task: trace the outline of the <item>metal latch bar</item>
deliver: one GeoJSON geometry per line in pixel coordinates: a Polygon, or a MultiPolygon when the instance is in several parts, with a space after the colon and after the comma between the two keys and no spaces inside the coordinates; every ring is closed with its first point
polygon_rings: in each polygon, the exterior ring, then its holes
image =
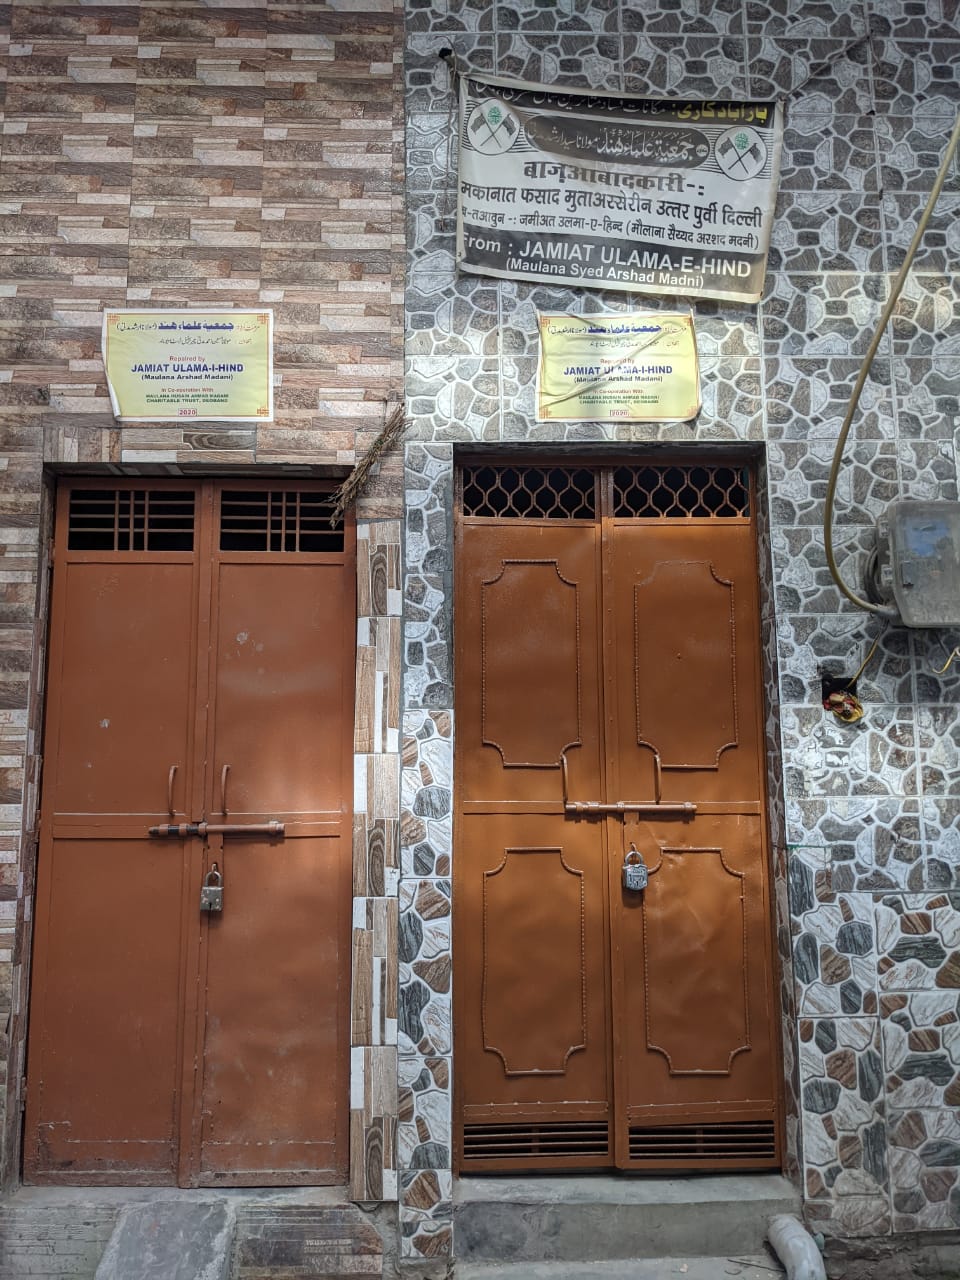
{"type": "Polygon", "coordinates": [[[275,820],[264,823],[256,823],[248,824],[236,823],[216,824],[204,822],[194,823],[162,824],[148,828],[148,835],[156,837],[204,837],[208,835],[259,835],[282,836],[285,831],[285,823],[275,820]]]}
{"type": "Polygon", "coordinates": [[[562,752],[560,758],[562,777],[564,812],[568,814],[593,815],[621,814],[632,813],[653,816],[676,816],[691,817],[697,813],[697,805],[693,802],[644,802],[623,801],[611,802],[587,801],[572,801],[568,799],[568,770],[566,754],[562,752]]]}

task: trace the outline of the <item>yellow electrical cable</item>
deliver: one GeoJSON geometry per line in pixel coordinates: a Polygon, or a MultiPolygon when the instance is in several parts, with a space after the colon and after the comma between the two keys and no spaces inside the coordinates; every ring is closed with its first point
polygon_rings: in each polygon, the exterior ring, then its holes
{"type": "Polygon", "coordinates": [[[844,449],[853,419],[869,370],[883,334],[898,300],[908,273],[941,191],[960,139],[960,115],[958,115],[930,195],[863,362],[838,437],[831,466],[825,501],[823,527],[826,558],[831,575],[840,592],[856,606],[864,610],[891,618],[899,617],[897,610],[874,604],[858,596],[842,579],[833,551],[833,511],[836,486],[844,449]]]}
{"type": "Polygon", "coordinates": [[[943,667],[939,668],[931,668],[934,674],[941,675],[945,673],[956,659],[960,656],[960,646],[956,646],[947,658],[943,667]]]}
{"type": "Polygon", "coordinates": [[[880,632],[875,639],[867,655],[856,672],[847,683],[848,688],[856,682],[862,674],[873,657],[882,639],[889,627],[889,622],[880,632]]]}

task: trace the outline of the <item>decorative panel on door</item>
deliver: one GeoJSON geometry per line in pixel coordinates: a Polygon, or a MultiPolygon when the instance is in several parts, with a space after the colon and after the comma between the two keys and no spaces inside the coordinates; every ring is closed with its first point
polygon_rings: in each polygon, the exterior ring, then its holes
{"type": "Polygon", "coordinates": [[[780,1122],[773,965],[763,791],[757,578],[749,474],[745,467],[704,463],[597,467],[476,463],[462,469],[458,518],[456,607],[457,817],[454,907],[457,1143],[462,1170],[608,1166],[675,1169],[769,1167],[778,1162],[780,1122]],[[646,865],[647,888],[624,888],[624,859],[646,865]]]}

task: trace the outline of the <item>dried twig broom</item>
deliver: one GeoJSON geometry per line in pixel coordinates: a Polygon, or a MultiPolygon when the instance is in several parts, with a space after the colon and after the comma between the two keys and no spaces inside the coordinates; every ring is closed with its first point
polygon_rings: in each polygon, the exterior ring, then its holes
{"type": "Polygon", "coordinates": [[[330,522],[331,526],[337,525],[347,507],[353,504],[365,485],[371,471],[381,456],[399,441],[407,425],[402,400],[396,403],[387,417],[383,427],[366,452],[334,494],[334,504],[330,522]]]}

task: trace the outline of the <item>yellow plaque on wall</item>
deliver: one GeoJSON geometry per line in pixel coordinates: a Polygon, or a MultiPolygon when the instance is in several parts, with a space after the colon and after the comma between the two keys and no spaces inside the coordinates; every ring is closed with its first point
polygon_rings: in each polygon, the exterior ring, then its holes
{"type": "Polygon", "coordinates": [[[537,421],[687,421],[695,417],[701,406],[698,365],[692,314],[686,313],[636,312],[591,314],[543,313],[539,315],[540,347],[537,389],[537,421]]]}
{"type": "Polygon", "coordinates": [[[267,422],[273,420],[272,311],[182,311],[166,309],[142,310],[105,310],[102,334],[103,359],[114,415],[121,421],[202,421],[267,422]]]}

